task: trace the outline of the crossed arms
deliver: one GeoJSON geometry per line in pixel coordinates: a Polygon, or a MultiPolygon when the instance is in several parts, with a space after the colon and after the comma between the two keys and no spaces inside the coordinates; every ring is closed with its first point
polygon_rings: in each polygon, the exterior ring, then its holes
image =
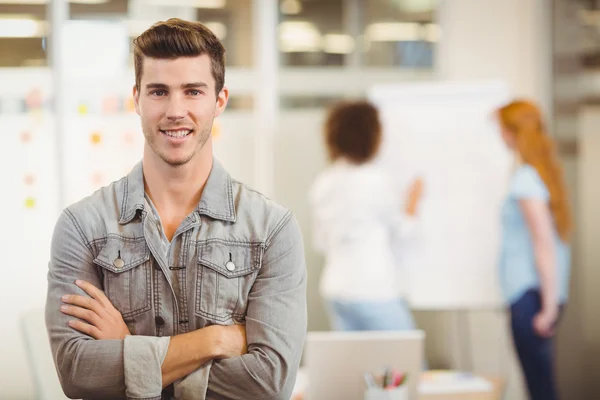
{"type": "Polygon", "coordinates": [[[92,252],[73,214],[67,209],[60,217],[53,236],[48,276],[48,292],[46,306],[46,322],[54,360],[63,389],[68,396],[74,398],[103,398],[160,399],[162,388],[181,379],[188,385],[196,385],[193,391],[209,398],[250,399],[286,399],[290,396],[301,355],[306,328],[306,274],[301,234],[294,218],[290,216],[267,246],[259,273],[249,295],[245,326],[212,326],[169,338],[168,337],[131,336],[120,315],[100,290],[102,283],[93,262],[92,252]],[[67,309],[61,310],[63,304],[67,309]]]}

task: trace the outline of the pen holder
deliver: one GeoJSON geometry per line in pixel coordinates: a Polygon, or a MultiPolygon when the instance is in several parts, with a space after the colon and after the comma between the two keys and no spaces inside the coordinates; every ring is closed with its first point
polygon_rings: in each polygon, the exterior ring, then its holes
{"type": "Polygon", "coordinates": [[[364,400],[409,400],[409,396],[408,385],[405,384],[395,388],[387,390],[379,387],[374,387],[368,388],[365,392],[364,396],[364,400]]]}

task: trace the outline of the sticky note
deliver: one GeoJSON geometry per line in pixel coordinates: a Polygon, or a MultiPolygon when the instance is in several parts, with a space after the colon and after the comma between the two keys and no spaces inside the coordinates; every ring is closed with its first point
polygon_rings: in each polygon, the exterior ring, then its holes
{"type": "Polygon", "coordinates": [[[29,109],[33,109],[40,108],[42,105],[42,94],[41,90],[37,89],[32,89],[27,95],[25,99],[25,103],[26,105],[29,109]]]}
{"type": "Polygon", "coordinates": [[[102,103],[103,113],[106,114],[113,114],[117,112],[119,107],[118,100],[116,97],[107,97],[103,99],[103,105],[102,103]]]}
{"type": "Polygon", "coordinates": [[[126,102],[126,111],[129,112],[135,112],[135,103],[133,97],[129,97],[126,102]]]}
{"type": "Polygon", "coordinates": [[[93,132],[90,136],[90,140],[93,145],[97,145],[101,143],[102,141],[102,134],[99,132],[93,132]]]}
{"type": "Polygon", "coordinates": [[[220,124],[217,119],[213,123],[213,125],[211,131],[211,135],[213,139],[217,139],[220,137],[221,133],[221,129],[220,124]]]}
{"type": "Polygon", "coordinates": [[[32,134],[31,133],[27,131],[23,131],[20,135],[20,141],[23,143],[28,143],[30,142],[32,138],[32,134]]]}
{"type": "Polygon", "coordinates": [[[24,178],[24,183],[29,186],[33,185],[35,181],[35,177],[32,175],[26,175],[24,178]]]}
{"type": "Polygon", "coordinates": [[[29,209],[33,209],[35,207],[36,203],[36,202],[35,198],[31,197],[29,197],[25,199],[25,207],[29,209]]]}
{"type": "Polygon", "coordinates": [[[104,182],[104,177],[102,173],[97,172],[92,175],[92,182],[94,186],[99,186],[103,184],[104,182]]]}
{"type": "Polygon", "coordinates": [[[133,145],[135,142],[135,134],[131,132],[126,132],[125,134],[124,132],[123,139],[124,143],[128,145],[133,145]]]}

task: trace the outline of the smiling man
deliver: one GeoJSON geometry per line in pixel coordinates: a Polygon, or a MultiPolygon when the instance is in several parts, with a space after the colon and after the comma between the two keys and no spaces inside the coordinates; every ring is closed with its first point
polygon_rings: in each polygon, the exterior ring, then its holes
{"type": "Polygon", "coordinates": [[[57,371],[64,391],[71,398],[186,399],[290,399],[306,333],[306,272],[302,239],[298,224],[289,211],[231,178],[213,156],[211,133],[213,120],[225,110],[229,91],[224,85],[224,48],[211,31],[199,23],[171,19],[154,25],[134,41],[136,83],[134,89],[135,109],[140,116],[145,139],[143,159],[130,174],[64,210],[54,229],[49,267],[46,323],[57,371]]]}

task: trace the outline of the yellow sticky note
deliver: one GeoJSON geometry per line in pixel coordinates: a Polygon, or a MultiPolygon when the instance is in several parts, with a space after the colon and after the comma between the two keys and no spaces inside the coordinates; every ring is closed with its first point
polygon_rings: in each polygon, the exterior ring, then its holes
{"type": "Polygon", "coordinates": [[[25,207],[29,209],[33,209],[34,208],[36,204],[36,200],[34,198],[30,197],[28,197],[25,201],[25,207]]]}
{"type": "Polygon", "coordinates": [[[81,115],[86,115],[88,112],[88,108],[86,104],[80,104],[78,107],[78,113],[81,115]]]}
{"type": "Polygon", "coordinates": [[[129,112],[135,112],[135,103],[133,97],[131,97],[127,99],[126,104],[126,111],[129,112]]]}
{"type": "Polygon", "coordinates": [[[220,137],[221,133],[221,129],[220,124],[218,120],[213,121],[213,125],[211,130],[211,134],[213,139],[217,139],[220,137]]]}
{"type": "Polygon", "coordinates": [[[102,134],[98,132],[93,132],[90,136],[90,141],[91,141],[93,145],[97,145],[101,143],[102,141],[102,134]]]}

